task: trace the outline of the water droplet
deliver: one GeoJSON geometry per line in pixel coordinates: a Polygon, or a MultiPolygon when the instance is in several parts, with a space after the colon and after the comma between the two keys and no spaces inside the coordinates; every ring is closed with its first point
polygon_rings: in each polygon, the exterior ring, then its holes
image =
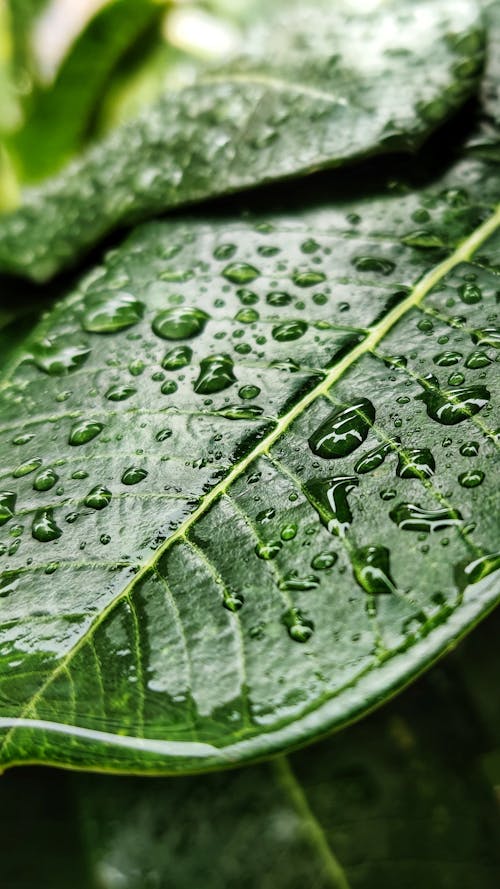
{"type": "Polygon", "coordinates": [[[128,366],[128,369],[131,375],[135,377],[140,376],[144,371],[146,365],[142,359],[136,358],[131,361],[128,366]]]}
{"type": "Polygon", "coordinates": [[[321,552],[314,557],[311,562],[311,567],[315,570],[326,570],[334,566],[338,558],[336,553],[325,551],[326,552],[321,552]]]}
{"type": "Polygon", "coordinates": [[[283,615],[282,621],[286,627],[289,635],[292,640],[301,643],[306,643],[311,637],[314,631],[314,626],[313,622],[306,618],[300,610],[295,608],[292,608],[283,615]]]}
{"type": "Polygon", "coordinates": [[[400,453],[397,469],[397,475],[401,478],[416,478],[421,479],[431,477],[435,471],[435,460],[431,452],[428,448],[412,448],[400,453]]]}
{"type": "Polygon", "coordinates": [[[441,367],[447,367],[452,366],[460,362],[463,357],[461,353],[454,351],[446,351],[434,356],[433,360],[435,364],[441,367]]]}
{"type": "Polygon", "coordinates": [[[41,542],[50,542],[59,538],[62,534],[61,529],[57,526],[53,516],[53,508],[43,508],[36,511],[33,519],[32,528],[32,537],[41,542]]]}
{"type": "Polygon", "coordinates": [[[256,516],[256,521],[260,524],[265,525],[272,521],[276,514],[275,508],[270,507],[263,510],[259,512],[256,516]]]}
{"type": "Polygon", "coordinates": [[[110,535],[106,534],[102,534],[99,539],[101,544],[104,545],[108,545],[111,540],[111,539],[110,535]]]}
{"type": "Polygon", "coordinates": [[[235,253],[237,248],[235,244],[228,243],[226,244],[221,244],[216,247],[213,253],[214,258],[218,260],[227,260],[231,258],[235,253]]]}
{"type": "Polygon", "coordinates": [[[292,301],[292,296],[286,292],[280,291],[272,291],[266,295],[266,300],[268,304],[274,307],[281,307],[289,305],[292,301]]]}
{"type": "Polygon", "coordinates": [[[480,369],[485,367],[492,363],[490,358],[484,351],[480,350],[475,350],[469,354],[465,362],[465,366],[469,369],[480,369]]]}
{"type": "Polygon", "coordinates": [[[162,442],[168,439],[172,436],[172,429],[168,428],[164,428],[166,429],[161,430],[156,434],[155,439],[158,442],[162,442]]]}
{"type": "Polygon", "coordinates": [[[238,298],[243,305],[250,306],[256,304],[259,300],[259,296],[254,292],[246,288],[242,288],[235,291],[238,298]]]}
{"type": "Polygon", "coordinates": [[[396,490],[394,489],[383,489],[380,493],[380,498],[384,501],[389,501],[395,498],[397,494],[396,490]]]}
{"type": "Polygon", "coordinates": [[[79,480],[84,479],[88,477],[88,472],[84,470],[77,470],[72,474],[71,478],[77,480],[79,480]]]}
{"type": "Polygon", "coordinates": [[[304,492],[307,498],[318,514],[322,523],[331,534],[343,537],[352,522],[353,518],[347,497],[359,484],[359,480],[354,477],[343,476],[329,479],[314,478],[304,484],[304,492]]]}
{"type": "Polygon", "coordinates": [[[448,376],[448,385],[455,386],[463,384],[465,377],[461,372],[456,371],[448,376]]]}
{"type": "Polygon", "coordinates": [[[472,333],[471,336],[473,343],[481,347],[491,347],[496,349],[500,349],[500,330],[492,327],[481,330],[477,330],[472,333]]]}
{"type": "Polygon", "coordinates": [[[396,267],[394,262],[384,258],[368,256],[360,256],[353,259],[352,262],[357,271],[362,272],[373,272],[388,275],[392,273],[396,267]]]}
{"type": "Polygon", "coordinates": [[[244,603],[244,597],[239,593],[226,593],[223,599],[223,606],[228,610],[233,613],[235,613],[241,609],[244,603]]]}
{"type": "Polygon", "coordinates": [[[297,524],[291,523],[284,526],[281,531],[281,540],[288,541],[294,539],[296,536],[298,528],[297,524]]]}
{"type": "Polygon", "coordinates": [[[145,469],[137,467],[128,467],[124,472],[121,478],[122,483],[128,485],[134,485],[142,481],[147,477],[148,473],[145,469]]]}
{"type": "Polygon", "coordinates": [[[311,254],[315,252],[320,249],[320,244],[311,238],[305,240],[300,246],[301,251],[306,254],[311,254]]]}
{"type": "Polygon", "coordinates": [[[235,263],[226,267],[222,273],[225,278],[231,282],[237,284],[247,284],[259,277],[260,273],[254,266],[246,263],[235,263]]]}
{"type": "Polygon", "coordinates": [[[307,330],[308,326],[306,322],[298,320],[291,320],[275,326],[272,330],[272,335],[275,340],[279,342],[285,342],[295,340],[301,338],[307,330]]]}
{"type": "Polygon", "coordinates": [[[194,385],[195,393],[204,395],[219,392],[229,387],[237,381],[233,371],[234,364],[229,355],[224,354],[220,354],[201,359],[199,376],[194,385]]]}
{"type": "Polygon", "coordinates": [[[28,443],[34,438],[34,433],[28,433],[16,436],[12,441],[12,444],[16,446],[21,446],[28,443]]]}
{"type": "Polygon", "coordinates": [[[172,371],[180,369],[189,365],[192,359],[193,353],[191,348],[187,346],[176,346],[166,353],[161,363],[163,368],[169,371],[172,371]]]}
{"type": "Polygon", "coordinates": [[[482,385],[467,387],[459,387],[443,390],[439,388],[439,381],[430,374],[419,382],[424,388],[424,392],[415,397],[425,403],[429,417],[444,425],[454,425],[470,418],[478,413],[490,401],[490,392],[482,385]]]}
{"type": "Polygon", "coordinates": [[[318,577],[314,575],[298,576],[295,572],[291,572],[280,580],[278,586],[281,591],[298,592],[309,591],[317,588],[320,582],[318,577]]]}
{"type": "Polygon", "coordinates": [[[322,283],[326,281],[326,275],[322,272],[314,270],[308,270],[304,271],[296,271],[292,276],[293,283],[297,286],[304,288],[311,287],[322,283]]]}
{"type": "Polygon", "coordinates": [[[83,328],[89,332],[102,333],[113,333],[130,327],[141,321],[146,306],[130,293],[118,290],[107,290],[94,293],[88,293],[85,298],[85,311],[82,321],[83,328]]]}
{"type": "Polygon", "coordinates": [[[452,527],[460,527],[463,523],[463,517],[459,511],[451,508],[442,508],[434,510],[428,510],[417,504],[407,503],[400,503],[389,514],[391,519],[402,530],[430,533],[452,527]]]}
{"type": "Polygon", "coordinates": [[[250,324],[256,322],[260,317],[258,311],[251,307],[246,307],[239,310],[235,316],[235,320],[241,323],[246,324],[250,324]]]}
{"type": "Polygon", "coordinates": [[[91,420],[81,420],[71,428],[68,440],[70,445],[77,446],[84,444],[92,440],[102,432],[104,425],[99,422],[91,420]]]}
{"type": "Polygon", "coordinates": [[[386,547],[377,545],[370,545],[355,550],[352,555],[352,564],[354,577],[362,589],[371,595],[382,595],[396,592],[396,587],[390,571],[390,552],[386,547]]]}
{"type": "Polygon", "coordinates": [[[433,332],[434,328],[433,322],[428,318],[424,318],[418,321],[417,327],[420,331],[424,333],[429,334],[433,332]]]}
{"type": "Polygon", "coordinates": [[[124,385],[116,385],[107,390],[105,397],[111,401],[117,402],[125,400],[129,398],[136,393],[136,389],[130,386],[124,385]]]}
{"type": "Polygon", "coordinates": [[[375,419],[375,408],[369,400],[361,398],[351,405],[341,407],[329,416],[309,439],[309,445],[314,454],[325,459],[339,458],[347,456],[357,449],[367,437],[370,429],[375,419]]]}
{"type": "Polygon", "coordinates": [[[4,525],[8,521],[14,516],[16,499],[17,496],[15,492],[7,491],[0,491],[0,526],[4,525]]]}
{"type": "Polygon", "coordinates": [[[33,482],[33,488],[38,491],[48,491],[56,484],[59,479],[59,477],[52,468],[43,470],[37,474],[33,482]]]}
{"type": "Polygon", "coordinates": [[[98,485],[92,488],[85,498],[84,503],[87,507],[98,510],[101,510],[108,506],[112,498],[112,494],[106,486],[98,485]]]}
{"type": "Polygon", "coordinates": [[[240,388],[238,393],[239,397],[245,400],[250,400],[256,398],[260,394],[261,390],[259,387],[252,385],[247,385],[240,388]]]}
{"type": "Polygon", "coordinates": [[[468,305],[472,305],[481,301],[482,297],[482,292],[479,286],[473,283],[465,283],[459,287],[458,292],[461,300],[468,305]]]}
{"type": "Polygon", "coordinates": [[[170,395],[176,392],[178,388],[177,383],[173,380],[166,380],[161,387],[161,393],[165,395],[170,395]]]}
{"type": "Polygon", "coordinates": [[[231,404],[216,411],[218,415],[231,420],[250,420],[260,417],[264,411],[262,407],[255,405],[249,405],[231,404]]]}
{"type": "Polygon", "coordinates": [[[354,466],[354,471],[360,474],[368,473],[380,467],[393,449],[395,444],[400,444],[400,438],[396,437],[393,442],[385,442],[363,455],[354,466]]]}
{"type": "Polygon", "coordinates": [[[198,335],[203,331],[209,317],[206,312],[197,308],[186,306],[177,306],[165,310],[159,313],[153,321],[152,327],[155,334],[164,339],[173,340],[188,339],[198,335]]]}
{"type": "Polygon", "coordinates": [[[480,446],[478,442],[474,441],[470,441],[465,443],[461,446],[459,451],[462,456],[473,457],[478,456],[480,446]]]}
{"type": "Polygon", "coordinates": [[[34,362],[39,369],[51,376],[61,376],[75,370],[83,364],[89,356],[91,351],[88,345],[74,339],[70,336],[61,336],[53,338],[48,338],[34,344],[31,351],[34,362]]]}
{"type": "Polygon", "coordinates": [[[264,560],[272,560],[277,556],[283,545],[280,540],[273,540],[275,541],[259,542],[254,549],[258,557],[264,560]]]}
{"type": "Polygon", "coordinates": [[[459,475],[458,480],[460,485],[465,488],[471,488],[479,486],[483,481],[485,477],[485,473],[479,470],[470,470],[459,475]]]}
{"type": "Polygon", "coordinates": [[[403,244],[408,246],[417,247],[423,249],[433,249],[445,246],[444,242],[439,235],[429,230],[423,229],[419,229],[409,233],[401,239],[403,244]]]}
{"type": "Polygon", "coordinates": [[[42,458],[38,457],[29,460],[21,464],[14,470],[12,474],[14,478],[20,478],[34,471],[39,468],[42,464],[42,458]]]}
{"type": "Polygon", "coordinates": [[[500,568],[500,552],[485,555],[469,563],[462,563],[455,568],[455,577],[458,588],[462,591],[468,586],[479,582],[500,568]]]}

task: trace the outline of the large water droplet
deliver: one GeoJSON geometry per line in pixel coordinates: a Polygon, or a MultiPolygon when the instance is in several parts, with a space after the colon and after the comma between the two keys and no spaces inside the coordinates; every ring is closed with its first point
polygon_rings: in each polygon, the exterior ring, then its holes
{"type": "Polygon", "coordinates": [[[231,282],[237,284],[246,284],[251,282],[261,275],[258,270],[252,265],[245,263],[234,263],[227,266],[222,273],[225,278],[231,282]]]}
{"type": "Polygon", "coordinates": [[[314,631],[314,625],[312,621],[304,617],[303,613],[298,608],[292,608],[284,614],[282,620],[288,631],[288,633],[292,640],[301,643],[307,642],[311,637],[314,631]]]}
{"type": "Polygon", "coordinates": [[[460,447],[460,452],[461,456],[474,457],[478,455],[480,446],[478,442],[474,441],[466,442],[460,447]]]}
{"type": "Polygon", "coordinates": [[[8,521],[14,516],[16,499],[17,496],[15,492],[7,491],[0,491],[0,526],[4,525],[8,521]]]}
{"type": "Polygon", "coordinates": [[[386,594],[396,592],[396,586],[391,576],[390,565],[390,552],[386,547],[378,545],[370,545],[355,550],[352,555],[352,564],[354,577],[364,591],[372,595],[386,594]]]}
{"type": "Polygon", "coordinates": [[[322,283],[326,281],[326,275],[322,272],[314,270],[308,270],[304,271],[297,271],[292,276],[293,283],[297,286],[304,288],[311,287],[322,283]]]}
{"type": "Polygon", "coordinates": [[[32,536],[37,540],[43,542],[49,542],[57,539],[62,535],[62,531],[57,525],[54,519],[52,508],[41,508],[35,512],[32,524],[32,536]]]}
{"type": "Polygon", "coordinates": [[[469,470],[459,475],[458,480],[460,485],[465,488],[473,488],[479,486],[483,481],[485,477],[485,473],[480,470],[469,470]]]}
{"type": "Polygon", "coordinates": [[[481,369],[487,366],[493,362],[489,357],[484,351],[480,350],[475,350],[469,354],[465,362],[465,366],[469,369],[481,369]]]}
{"type": "Polygon", "coordinates": [[[12,474],[14,478],[20,478],[25,476],[29,474],[39,468],[42,464],[42,458],[38,457],[35,457],[21,464],[15,468],[12,474]]]}
{"type": "Polygon", "coordinates": [[[380,467],[384,462],[386,458],[394,448],[394,444],[400,445],[400,438],[395,438],[394,442],[385,442],[363,455],[357,462],[354,467],[355,472],[362,474],[368,473],[380,467]]]}
{"type": "Polygon", "coordinates": [[[184,306],[177,306],[160,312],[153,321],[152,327],[155,334],[164,339],[173,340],[188,339],[198,335],[203,331],[209,317],[203,310],[194,307],[184,306]]]}
{"type": "Polygon", "coordinates": [[[321,522],[331,534],[343,537],[352,522],[353,518],[347,497],[359,484],[359,480],[354,477],[343,476],[329,479],[314,478],[304,484],[304,492],[309,501],[318,513],[321,522]]]}
{"type": "Polygon", "coordinates": [[[468,586],[479,582],[493,573],[500,569],[500,551],[482,556],[469,563],[462,563],[455,568],[455,577],[458,588],[462,591],[468,586]]]}
{"type": "Polygon", "coordinates": [[[199,375],[194,385],[194,389],[196,393],[205,395],[219,392],[228,388],[236,382],[236,378],[233,371],[234,364],[229,355],[223,354],[219,354],[202,359],[200,363],[200,370],[199,375]]]}
{"type": "Polygon", "coordinates": [[[479,286],[471,282],[467,282],[460,286],[458,292],[461,300],[465,303],[471,305],[480,302],[482,298],[482,293],[479,286]]]}
{"type": "Polygon", "coordinates": [[[370,256],[360,256],[353,259],[352,262],[357,271],[364,272],[373,272],[389,276],[395,268],[395,263],[387,259],[370,256]]]}
{"type": "Polygon", "coordinates": [[[59,479],[59,477],[51,467],[47,469],[43,470],[37,474],[33,482],[33,488],[38,491],[48,491],[56,484],[59,479]]]}
{"type": "Polygon", "coordinates": [[[180,369],[189,365],[192,359],[192,349],[187,346],[180,346],[175,347],[165,354],[162,363],[162,367],[168,371],[172,371],[180,369]]]}
{"type": "Polygon", "coordinates": [[[84,444],[92,440],[99,435],[104,427],[102,423],[92,420],[81,420],[75,424],[71,429],[68,441],[70,445],[77,446],[84,444]]]}
{"type": "Polygon", "coordinates": [[[460,362],[463,356],[460,352],[454,351],[444,351],[435,356],[434,356],[433,360],[436,365],[442,367],[449,367],[454,365],[460,362]]]}
{"type": "Polygon", "coordinates": [[[134,485],[139,483],[147,477],[148,473],[145,469],[138,467],[128,467],[124,472],[121,478],[122,483],[129,485],[134,485]]]}
{"type": "Polygon", "coordinates": [[[454,425],[470,418],[478,413],[490,400],[490,393],[484,385],[478,385],[467,387],[455,387],[444,390],[439,387],[439,381],[431,374],[420,381],[425,392],[415,397],[425,403],[428,415],[433,419],[444,425],[454,425]]]}
{"type": "Polygon", "coordinates": [[[104,486],[98,485],[92,488],[85,498],[84,503],[87,507],[97,510],[101,510],[108,506],[112,498],[112,494],[110,490],[104,486]]]}
{"type": "Polygon", "coordinates": [[[82,321],[82,325],[88,332],[103,333],[113,333],[130,327],[141,321],[146,306],[130,293],[118,290],[107,290],[88,294],[85,298],[85,311],[82,321]]]}
{"type": "Polygon", "coordinates": [[[481,330],[477,330],[472,333],[471,336],[473,343],[481,347],[491,347],[496,349],[500,349],[500,330],[493,327],[492,327],[481,330]]]}
{"type": "Polygon", "coordinates": [[[34,344],[31,350],[34,363],[41,370],[51,376],[61,376],[77,369],[86,361],[91,351],[88,345],[76,340],[70,336],[62,336],[53,338],[47,338],[34,344]]]}
{"type": "Polygon", "coordinates": [[[452,527],[460,527],[463,523],[463,518],[460,512],[452,508],[443,507],[435,510],[429,510],[424,508],[417,504],[407,503],[399,503],[389,514],[391,519],[402,530],[428,533],[443,530],[452,527]]]}
{"type": "Polygon", "coordinates": [[[375,419],[375,409],[372,403],[365,398],[361,398],[351,405],[342,406],[331,414],[312,435],[309,440],[309,445],[314,454],[325,459],[339,458],[349,455],[358,448],[367,437],[370,429],[375,419]]]}
{"type": "Polygon", "coordinates": [[[397,469],[397,475],[402,478],[429,478],[435,473],[435,461],[431,451],[427,448],[410,448],[400,453],[397,469]]]}
{"type": "Polygon", "coordinates": [[[291,320],[275,326],[272,330],[272,335],[275,340],[279,342],[283,342],[295,340],[302,337],[307,330],[308,326],[306,322],[299,320],[291,320]]]}

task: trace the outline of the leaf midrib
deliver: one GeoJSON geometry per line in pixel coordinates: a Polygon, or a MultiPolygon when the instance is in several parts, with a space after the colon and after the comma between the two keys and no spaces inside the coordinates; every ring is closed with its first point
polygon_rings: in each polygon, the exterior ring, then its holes
{"type": "Polygon", "coordinates": [[[265,455],[301,414],[320,397],[327,394],[330,389],[358,359],[373,351],[395,325],[413,308],[419,305],[436,285],[460,263],[469,261],[476,251],[500,226],[500,203],[491,216],[459,245],[452,254],[423,276],[406,298],[396,306],[376,325],[371,328],[366,338],[329,371],[326,376],[284,415],[277,421],[274,429],[264,437],[255,449],[234,466],[230,473],[206,495],[198,507],[161,546],[150,560],[145,562],[129,583],[108,604],[99,614],[84,634],[49,675],[39,689],[27,702],[5,736],[0,747],[0,751],[4,749],[16,727],[15,721],[27,717],[30,711],[44,695],[45,691],[58,676],[65,671],[72,659],[121,601],[129,597],[136,585],[153,571],[165,552],[178,541],[184,539],[190,529],[253,463],[258,458],[265,455]]]}

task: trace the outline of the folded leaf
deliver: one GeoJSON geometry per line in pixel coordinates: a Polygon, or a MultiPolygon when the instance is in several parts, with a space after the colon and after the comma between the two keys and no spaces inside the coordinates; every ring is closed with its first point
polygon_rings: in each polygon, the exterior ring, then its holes
{"type": "MultiPolygon", "coordinates": [[[[0,720],[2,764],[37,761],[116,771],[187,771],[244,760],[297,744],[351,721],[394,693],[454,643],[497,603],[500,594],[496,548],[493,399],[497,377],[495,310],[498,276],[489,242],[500,223],[497,169],[472,160],[460,162],[430,188],[411,189],[409,179],[376,188],[361,173],[345,190],[349,197],[261,216],[148,223],[137,231],[44,319],[29,339],[16,348],[1,380],[0,498],[3,568],[1,577],[0,720]]],[[[320,192],[341,192],[340,174],[317,182],[320,192]]]]}
{"type": "Polygon", "coordinates": [[[319,1],[310,9],[298,4],[249,38],[247,55],[207,74],[190,87],[164,97],[137,120],[122,127],[51,182],[26,192],[24,206],[0,223],[0,269],[44,280],[71,262],[115,228],[186,203],[318,169],[336,166],[367,156],[397,150],[413,150],[475,91],[483,59],[484,37],[476,5],[472,0],[377,0],[368,10],[351,0],[333,4],[319,1]]]}

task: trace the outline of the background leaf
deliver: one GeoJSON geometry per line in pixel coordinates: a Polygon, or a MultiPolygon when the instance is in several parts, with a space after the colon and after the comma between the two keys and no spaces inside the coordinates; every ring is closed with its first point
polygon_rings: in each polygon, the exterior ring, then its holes
{"type": "Polygon", "coordinates": [[[422,0],[418,3],[395,0],[362,15],[351,0],[342,4],[314,4],[314,14],[298,5],[286,10],[283,22],[269,22],[246,40],[247,56],[207,73],[192,86],[166,96],[135,121],[118,130],[55,179],[26,193],[23,207],[0,224],[0,268],[45,280],[119,226],[163,211],[168,208],[388,151],[413,150],[475,92],[483,58],[484,37],[476,5],[468,0],[422,0]]]}

